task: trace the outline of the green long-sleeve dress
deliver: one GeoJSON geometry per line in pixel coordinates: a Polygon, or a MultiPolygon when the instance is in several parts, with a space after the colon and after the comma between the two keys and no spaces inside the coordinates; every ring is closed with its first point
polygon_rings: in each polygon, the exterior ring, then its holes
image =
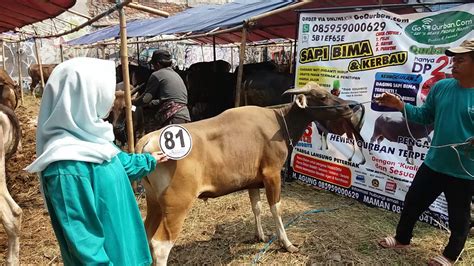
{"type": "Polygon", "coordinates": [[[42,173],[42,182],[46,201],[54,230],[60,246],[63,261],[65,265],[151,265],[151,259],[145,231],[141,216],[131,186],[130,181],[139,179],[156,168],[156,160],[149,154],[130,154],[121,152],[110,161],[100,164],[68,160],[51,163],[42,173]]]}

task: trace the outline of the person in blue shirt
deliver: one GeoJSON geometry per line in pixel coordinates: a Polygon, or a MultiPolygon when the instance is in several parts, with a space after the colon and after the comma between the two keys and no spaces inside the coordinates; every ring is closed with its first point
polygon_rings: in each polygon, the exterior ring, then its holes
{"type": "Polygon", "coordinates": [[[89,58],[75,58],[60,64],[53,71],[45,87],[41,102],[36,135],[36,159],[25,170],[38,173],[53,228],[60,247],[62,258],[64,265],[150,265],[152,261],[142,218],[133,193],[130,181],[139,179],[154,170],[158,162],[164,162],[168,158],[160,153],[146,154],[129,154],[121,151],[112,142],[114,138],[112,125],[103,120],[109,113],[115,99],[115,62],[89,58]]]}
{"type": "Polygon", "coordinates": [[[421,107],[406,104],[393,94],[385,93],[376,100],[380,105],[394,108],[403,112],[407,119],[422,124],[429,124],[434,123],[434,135],[425,160],[419,169],[405,197],[404,206],[394,237],[388,237],[378,241],[381,246],[387,248],[396,248],[407,247],[410,243],[414,226],[419,217],[443,191],[444,192],[448,207],[450,236],[449,241],[442,254],[431,259],[428,265],[451,265],[455,262],[462,251],[469,233],[470,221],[470,206],[474,188],[474,62],[474,39],[463,41],[460,46],[446,50],[446,55],[453,56],[452,78],[438,81],[428,94],[426,101],[421,107]],[[462,143],[455,150],[450,144],[462,143]]]}

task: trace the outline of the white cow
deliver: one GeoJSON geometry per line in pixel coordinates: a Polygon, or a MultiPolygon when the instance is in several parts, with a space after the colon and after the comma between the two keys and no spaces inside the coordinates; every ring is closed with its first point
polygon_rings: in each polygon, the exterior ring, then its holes
{"type": "Polygon", "coordinates": [[[14,112],[9,108],[0,104],[0,187],[0,219],[8,236],[8,247],[6,261],[6,265],[19,265],[19,240],[22,211],[18,204],[13,199],[7,189],[5,165],[7,160],[16,152],[21,136],[21,132],[19,122],[14,112]]]}

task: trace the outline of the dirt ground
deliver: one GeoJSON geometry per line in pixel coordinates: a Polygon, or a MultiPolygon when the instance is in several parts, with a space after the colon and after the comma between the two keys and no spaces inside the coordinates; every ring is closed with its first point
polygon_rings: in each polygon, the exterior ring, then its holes
{"type": "MultiPolygon", "coordinates": [[[[377,239],[393,234],[399,215],[381,209],[369,207],[349,199],[324,191],[319,191],[296,182],[284,184],[282,195],[283,222],[288,225],[287,232],[290,240],[300,249],[298,253],[287,253],[274,241],[270,243],[258,243],[254,241],[254,221],[247,192],[239,192],[205,202],[197,201],[187,218],[182,232],[169,257],[169,263],[173,265],[192,264],[292,264],[305,265],[320,264],[415,265],[426,264],[429,258],[440,253],[448,240],[449,232],[419,223],[415,229],[415,237],[409,249],[395,251],[378,248],[377,239]]],[[[50,223],[48,215],[44,213],[43,202],[39,193],[38,177],[21,170],[35,158],[35,140],[36,118],[39,107],[39,100],[27,95],[24,102],[16,111],[22,126],[22,150],[7,163],[8,187],[13,197],[23,209],[23,219],[21,235],[21,264],[56,264],[61,263],[60,253],[50,223]]],[[[474,265],[474,238],[469,238],[458,265],[474,265]]],[[[275,227],[267,204],[263,204],[263,220],[264,230],[271,236],[275,231],[275,227]]],[[[7,245],[7,238],[2,226],[0,230],[0,264],[4,264],[7,245]]],[[[143,198],[138,198],[142,212],[146,209],[143,198]]]]}

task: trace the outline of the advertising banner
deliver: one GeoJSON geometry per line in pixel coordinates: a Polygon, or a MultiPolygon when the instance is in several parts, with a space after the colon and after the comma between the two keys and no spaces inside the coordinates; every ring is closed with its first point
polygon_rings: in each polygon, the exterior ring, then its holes
{"type": "MultiPolygon", "coordinates": [[[[310,81],[315,81],[333,94],[347,100],[362,104],[353,106],[354,113],[349,127],[340,121],[312,122],[296,146],[292,156],[292,177],[314,186],[356,199],[364,203],[399,213],[403,206],[403,199],[419,167],[425,158],[433,133],[433,126],[408,123],[414,139],[408,133],[406,122],[401,112],[377,105],[372,100],[384,92],[397,93],[406,102],[418,106],[423,104],[430,89],[438,80],[451,77],[452,58],[445,56],[444,52],[447,48],[458,45],[467,38],[474,38],[474,4],[468,4],[437,12],[399,15],[383,10],[362,11],[332,14],[300,13],[295,87],[301,87],[310,81]]],[[[436,221],[447,224],[447,211],[443,194],[430,207],[430,211],[419,218],[433,225],[436,221]]]]}

